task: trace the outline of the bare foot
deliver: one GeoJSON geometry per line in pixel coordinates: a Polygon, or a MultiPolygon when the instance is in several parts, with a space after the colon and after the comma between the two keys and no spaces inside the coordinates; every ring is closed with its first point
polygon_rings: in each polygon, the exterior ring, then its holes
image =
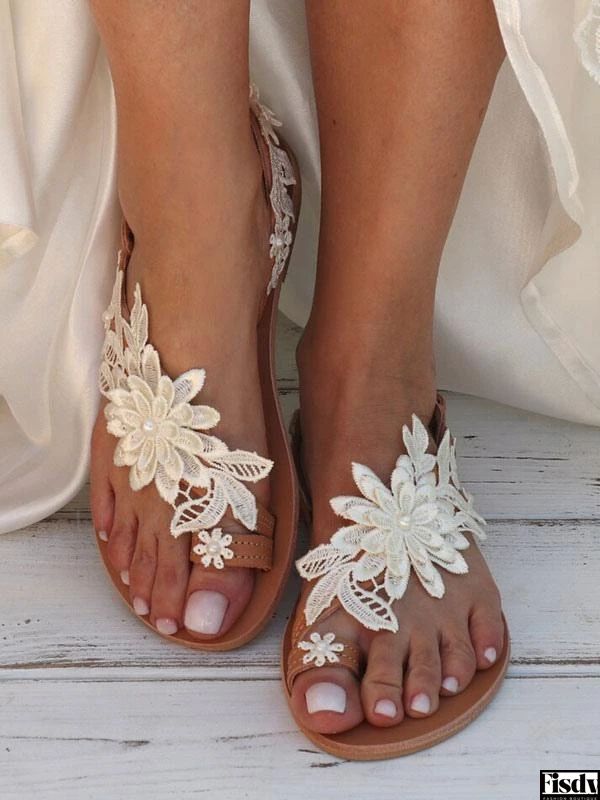
{"type": "MultiPolygon", "coordinates": [[[[324,734],[349,730],[366,718],[372,725],[385,727],[398,724],[404,716],[421,717],[436,713],[440,696],[464,691],[477,671],[491,667],[503,648],[503,634],[500,598],[496,585],[472,536],[467,534],[471,546],[462,552],[470,571],[462,575],[441,571],[446,590],[442,600],[430,596],[413,573],[404,596],[392,605],[399,622],[399,632],[369,632],[342,608],[312,629],[320,633],[333,632],[339,638],[357,643],[365,658],[366,669],[360,682],[344,667],[324,666],[301,673],[293,685],[292,702],[305,727],[324,734]]],[[[427,426],[435,404],[434,370],[414,368],[432,363],[427,352],[406,352],[403,363],[391,363],[390,348],[379,348],[377,352],[367,352],[358,344],[343,357],[335,340],[316,348],[306,342],[300,348],[301,397],[304,466],[310,485],[313,506],[312,547],[329,541],[332,534],[343,524],[330,508],[330,497],[358,494],[351,473],[351,462],[368,465],[387,485],[397,457],[405,451],[400,432],[404,424],[410,426],[413,411],[427,426]]]]}
{"type": "MultiPolygon", "coordinates": [[[[126,167],[122,170],[120,191],[124,214],[135,235],[135,245],[126,275],[129,302],[138,281],[149,312],[149,339],[159,352],[164,370],[173,378],[189,369],[202,366],[207,372],[201,402],[215,407],[222,417],[214,433],[231,447],[249,450],[268,457],[257,362],[256,329],[271,270],[268,245],[270,220],[259,157],[248,126],[248,141],[240,142],[234,153],[211,153],[200,142],[192,152],[165,153],[143,187],[144,174],[130,181],[126,167]],[[156,187],[169,187],[168,194],[156,187]]],[[[98,536],[108,541],[109,559],[127,586],[136,612],[145,616],[164,634],[173,634],[183,626],[196,637],[215,637],[227,631],[245,608],[253,589],[253,570],[237,568],[215,569],[189,563],[189,533],[174,539],[169,530],[172,508],[160,498],[153,483],[136,493],[129,486],[129,469],[112,464],[116,441],[106,430],[106,421],[101,409],[95,427],[92,446],[92,512],[98,536]]],[[[249,487],[260,502],[269,507],[268,479],[249,487]]],[[[220,523],[224,531],[235,532],[241,527],[231,518],[220,523]]]]}

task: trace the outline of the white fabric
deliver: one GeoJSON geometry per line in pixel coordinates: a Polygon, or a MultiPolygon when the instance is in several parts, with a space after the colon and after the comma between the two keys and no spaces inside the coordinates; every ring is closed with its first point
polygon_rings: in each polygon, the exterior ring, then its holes
{"type": "MultiPolygon", "coordinates": [[[[600,425],[600,161],[597,148],[600,130],[600,91],[596,50],[589,47],[583,53],[573,39],[576,28],[589,16],[585,43],[594,42],[598,17],[590,0],[550,3],[545,0],[495,0],[509,57],[500,74],[443,258],[437,304],[437,359],[440,386],[591,424],[600,425]]],[[[101,314],[109,299],[118,235],[118,212],[115,187],[115,110],[109,71],[84,0],[0,0],[0,483],[0,531],[13,530],[40,519],[66,503],[85,479],[89,455],[88,442],[98,402],[96,378],[102,339],[101,314]]],[[[304,203],[297,244],[282,309],[301,325],[306,320],[312,292],[318,217],[319,162],[315,112],[311,86],[303,0],[254,0],[251,30],[252,72],[265,100],[284,121],[286,136],[297,151],[304,176],[304,203]]]]}

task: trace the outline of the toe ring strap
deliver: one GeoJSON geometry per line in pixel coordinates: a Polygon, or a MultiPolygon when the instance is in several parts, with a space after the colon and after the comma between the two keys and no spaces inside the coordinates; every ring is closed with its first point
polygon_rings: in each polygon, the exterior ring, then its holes
{"type": "Polygon", "coordinates": [[[346,667],[359,679],[361,672],[361,653],[356,644],[345,640],[332,638],[334,634],[324,634],[322,638],[319,634],[306,632],[303,637],[300,637],[290,651],[288,659],[286,679],[287,689],[291,692],[294,681],[302,673],[311,669],[324,666],[333,667],[346,667]]]}
{"type": "Polygon", "coordinates": [[[218,570],[227,567],[238,567],[251,568],[266,571],[271,570],[272,562],[273,539],[258,533],[229,533],[230,542],[220,550],[220,558],[215,559],[210,556],[212,544],[211,540],[203,540],[203,532],[196,532],[191,536],[190,561],[208,567],[215,566],[218,570]]]}

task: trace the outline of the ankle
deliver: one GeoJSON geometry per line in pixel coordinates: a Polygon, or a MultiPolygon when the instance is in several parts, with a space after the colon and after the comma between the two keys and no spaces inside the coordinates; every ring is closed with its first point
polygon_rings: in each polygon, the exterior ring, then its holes
{"type": "Polygon", "coordinates": [[[425,405],[432,397],[435,402],[436,386],[435,367],[431,337],[425,330],[422,336],[403,339],[393,336],[381,341],[358,336],[346,339],[332,334],[317,334],[308,324],[295,351],[301,387],[310,395],[314,390],[322,397],[328,387],[332,390],[337,387],[331,396],[335,396],[338,390],[343,393],[368,390],[374,397],[388,395],[392,386],[408,397],[421,398],[418,407],[425,405]],[[390,347],[390,338],[394,345],[390,347]]]}
{"type": "Polygon", "coordinates": [[[206,142],[200,134],[193,147],[175,152],[165,151],[149,170],[145,164],[125,164],[119,172],[119,198],[124,215],[136,238],[136,243],[143,241],[150,247],[160,249],[174,241],[206,239],[205,243],[199,245],[204,251],[207,244],[240,238],[243,233],[249,233],[267,219],[262,167],[249,124],[246,136],[235,141],[206,142]]]}

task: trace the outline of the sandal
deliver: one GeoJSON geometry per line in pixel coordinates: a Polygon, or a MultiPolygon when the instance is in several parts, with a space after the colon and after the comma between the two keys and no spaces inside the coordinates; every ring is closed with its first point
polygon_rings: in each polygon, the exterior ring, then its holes
{"type": "Polygon", "coordinates": [[[100,391],[108,401],[105,410],[108,431],[120,440],[115,449],[114,464],[129,467],[129,482],[134,492],[153,482],[162,498],[174,508],[169,532],[174,536],[190,535],[190,561],[211,570],[231,566],[255,568],[256,576],[252,598],[243,613],[222,637],[201,642],[183,629],[171,636],[160,633],[146,617],[134,613],[128,590],[108,560],[106,542],[96,539],[105,566],[116,589],[135,615],[161,636],[194,649],[211,651],[237,648],[254,638],[270,619],[282,593],[294,556],[298,519],[297,481],[277,393],[274,364],[275,332],[281,284],[288,266],[300,208],[301,192],[299,172],[294,155],[275,128],[282,124],[260,100],[256,86],[250,85],[250,122],[262,164],[265,192],[271,211],[270,255],[273,267],[258,324],[258,354],[261,390],[270,459],[242,450],[232,450],[212,433],[218,429],[219,413],[214,408],[193,403],[205,382],[205,370],[192,369],[173,380],[162,372],[159,354],[148,340],[148,310],[143,302],[139,284],[135,287],[133,308],[128,310],[123,280],[135,239],[125,220],[122,226],[122,241],[111,303],[103,317],[106,332],[100,372],[100,391]],[[257,482],[268,476],[270,481],[270,509],[264,508],[244,484],[257,482]],[[218,525],[228,510],[247,529],[245,533],[224,533],[218,525]]]}
{"type": "MultiPolygon", "coordinates": [[[[285,693],[293,715],[291,693],[296,676],[309,669],[335,663],[348,668],[360,679],[362,672],[361,654],[355,643],[337,639],[333,633],[319,634],[311,631],[313,623],[323,621],[342,607],[368,629],[397,631],[399,623],[391,604],[404,593],[412,568],[428,594],[441,599],[445,588],[436,564],[455,574],[469,571],[460,551],[470,547],[464,531],[485,539],[483,518],[474,510],[472,497],[460,486],[455,457],[455,444],[445,423],[445,401],[439,393],[428,431],[414,414],[412,431],[404,425],[403,436],[407,454],[399,456],[391,480],[393,496],[369,468],[354,463],[353,476],[361,494],[354,497],[337,497],[330,501],[334,512],[352,523],[340,528],[327,544],[317,546],[296,562],[300,575],[315,586],[300,599],[284,635],[282,661],[285,693]],[[406,519],[387,525],[384,517],[398,513],[388,504],[398,501],[418,507],[421,503],[437,507],[432,520],[429,512],[418,535],[407,541],[411,523],[406,519]],[[391,535],[402,537],[402,546],[393,553],[389,545],[391,535]],[[365,561],[380,557],[380,563],[363,575],[365,561]],[[427,452],[434,444],[437,455],[427,452]],[[368,554],[363,546],[369,536],[368,554]]],[[[303,733],[321,749],[337,757],[355,760],[371,760],[398,757],[430,747],[460,731],[484,709],[498,690],[508,667],[510,651],[509,632],[504,616],[505,637],[503,650],[492,668],[477,672],[469,685],[458,695],[440,697],[439,709],[430,717],[418,718],[406,717],[394,727],[376,727],[366,721],[343,733],[327,735],[308,730],[295,718],[303,733]]],[[[310,501],[301,463],[301,438],[298,411],[292,422],[293,449],[299,474],[302,511],[310,524],[310,501]]]]}

